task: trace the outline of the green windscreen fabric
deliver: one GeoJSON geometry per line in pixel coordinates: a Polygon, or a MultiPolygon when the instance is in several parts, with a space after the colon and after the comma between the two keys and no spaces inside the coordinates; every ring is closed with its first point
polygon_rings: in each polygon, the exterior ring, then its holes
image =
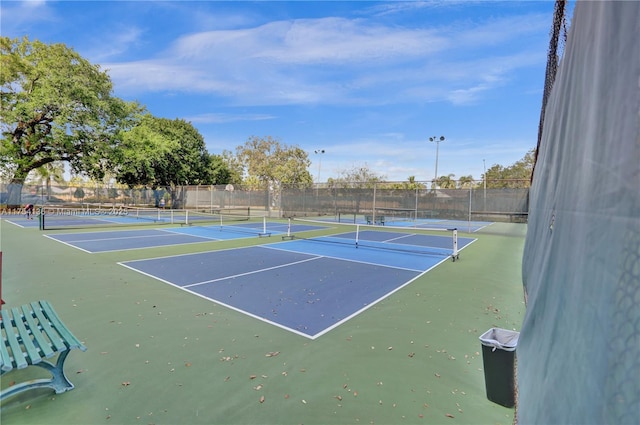
{"type": "Polygon", "coordinates": [[[523,262],[523,278],[528,301],[517,350],[518,406],[518,424],[640,424],[640,1],[585,1],[576,3],[565,50],[547,106],[539,153],[530,194],[530,210],[523,262]]]}

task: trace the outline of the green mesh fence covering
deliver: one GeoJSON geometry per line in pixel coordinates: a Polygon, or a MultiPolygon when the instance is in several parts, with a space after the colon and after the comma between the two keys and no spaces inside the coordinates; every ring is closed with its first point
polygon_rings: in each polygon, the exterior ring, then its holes
{"type": "Polygon", "coordinates": [[[636,424],[640,419],[640,135],[639,131],[640,79],[640,2],[585,2],[576,4],[566,48],[547,107],[538,160],[530,193],[530,210],[523,265],[523,276],[528,302],[518,348],[518,424],[580,424],[595,423],[636,424]]]}

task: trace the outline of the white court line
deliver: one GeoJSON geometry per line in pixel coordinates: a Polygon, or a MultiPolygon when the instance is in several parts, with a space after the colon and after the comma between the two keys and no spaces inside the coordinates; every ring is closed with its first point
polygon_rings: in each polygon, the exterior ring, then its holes
{"type": "MultiPolygon", "coordinates": [[[[292,249],[288,249],[272,246],[269,244],[260,246],[262,248],[278,250],[280,251],[319,256],[323,258],[327,258],[331,259],[363,264],[395,269],[410,271],[420,273],[424,270],[420,269],[414,269],[402,267],[386,265],[384,264],[366,261],[350,259],[336,256],[325,255],[321,255],[316,253],[311,253],[303,251],[292,249]]],[[[275,244],[285,243],[284,242],[280,242],[275,244]]]]}
{"type": "Polygon", "coordinates": [[[195,283],[182,286],[185,288],[190,288],[196,286],[202,285],[219,281],[240,277],[272,270],[291,266],[311,261],[317,260],[323,258],[322,256],[318,256],[294,262],[271,267],[256,270],[252,271],[229,276],[227,276],[210,280],[195,283]]]}
{"type": "Polygon", "coordinates": [[[68,246],[82,251],[88,253],[93,254],[94,252],[79,247],[72,244],[55,238],[50,235],[43,235],[43,236],[60,243],[62,243],[68,246]]]}

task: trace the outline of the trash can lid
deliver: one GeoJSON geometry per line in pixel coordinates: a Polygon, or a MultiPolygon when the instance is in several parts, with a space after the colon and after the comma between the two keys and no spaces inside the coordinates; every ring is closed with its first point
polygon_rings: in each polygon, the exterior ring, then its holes
{"type": "Polygon", "coordinates": [[[499,348],[508,351],[514,351],[517,346],[519,336],[519,332],[498,328],[491,328],[479,337],[480,340],[483,345],[495,348],[499,348]]]}

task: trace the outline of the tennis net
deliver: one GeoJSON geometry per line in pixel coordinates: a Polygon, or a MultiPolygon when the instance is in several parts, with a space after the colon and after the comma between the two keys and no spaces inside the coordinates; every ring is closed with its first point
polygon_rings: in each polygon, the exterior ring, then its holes
{"type": "Polygon", "coordinates": [[[343,211],[338,211],[336,214],[336,221],[343,223],[361,223],[383,225],[386,223],[401,222],[414,222],[416,219],[416,209],[400,208],[376,208],[373,210],[357,212],[343,211]]]}
{"type": "Polygon", "coordinates": [[[118,206],[114,207],[91,206],[85,207],[70,207],[44,206],[39,210],[38,215],[41,230],[51,230],[81,228],[123,226],[179,224],[184,225],[201,225],[227,223],[239,221],[246,221],[250,219],[249,208],[199,211],[180,209],[170,209],[118,206]]]}
{"type": "Polygon", "coordinates": [[[260,236],[270,236],[272,232],[267,227],[266,217],[252,217],[249,215],[231,214],[209,213],[198,212],[192,211],[188,211],[185,217],[185,224],[192,226],[197,226],[209,230],[250,234],[260,236]]]}
{"type": "MultiPolygon", "coordinates": [[[[352,225],[339,223],[335,223],[335,228],[339,229],[338,233],[320,236],[302,236],[291,231],[291,224],[294,219],[290,219],[289,232],[282,238],[320,243],[347,245],[357,248],[394,251],[409,254],[449,257],[454,261],[459,258],[458,239],[458,232],[457,228],[443,229],[438,228],[430,229],[419,229],[385,228],[378,226],[371,226],[356,224],[352,225]]],[[[310,220],[296,218],[294,222],[321,223],[310,220]]]]}

